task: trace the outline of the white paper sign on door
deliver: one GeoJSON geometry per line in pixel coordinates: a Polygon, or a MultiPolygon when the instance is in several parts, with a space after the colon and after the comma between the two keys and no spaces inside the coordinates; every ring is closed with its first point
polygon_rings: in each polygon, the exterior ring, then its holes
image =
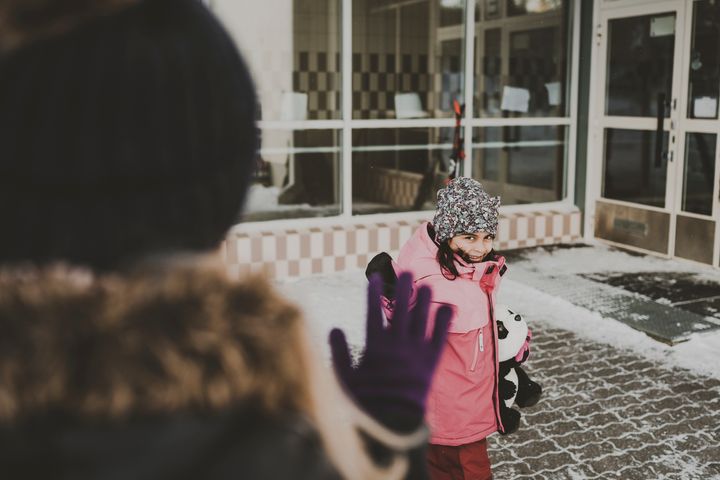
{"type": "Polygon", "coordinates": [[[716,118],[717,114],[718,98],[703,96],[705,97],[699,97],[694,99],[693,106],[693,113],[695,118],[716,118]]]}
{"type": "Polygon", "coordinates": [[[555,106],[560,104],[561,82],[551,82],[544,85],[548,93],[548,102],[550,106],[555,106]]]}
{"type": "Polygon", "coordinates": [[[502,110],[526,113],[528,112],[529,105],[530,93],[527,89],[508,86],[504,86],[501,105],[502,110]]]}
{"type": "Polygon", "coordinates": [[[281,120],[290,121],[303,121],[307,119],[308,94],[303,92],[282,92],[281,101],[281,120]]]}
{"type": "Polygon", "coordinates": [[[675,15],[666,15],[668,16],[653,17],[650,22],[650,37],[659,37],[663,36],[674,35],[675,31],[675,15]]]}

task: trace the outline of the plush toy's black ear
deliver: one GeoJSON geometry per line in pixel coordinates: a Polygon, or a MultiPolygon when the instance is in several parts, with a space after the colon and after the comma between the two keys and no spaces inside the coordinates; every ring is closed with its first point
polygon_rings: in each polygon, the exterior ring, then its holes
{"type": "Polygon", "coordinates": [[[397,280],[397,276],[392,265],[392,257],[385,252],[381,252],[371,259],[366,269],[365,274],[368,279],[375,273],[380,274],[383,281],[383,295],[387,298],[391,300],[395,298],[395,287],[397,280]]]}

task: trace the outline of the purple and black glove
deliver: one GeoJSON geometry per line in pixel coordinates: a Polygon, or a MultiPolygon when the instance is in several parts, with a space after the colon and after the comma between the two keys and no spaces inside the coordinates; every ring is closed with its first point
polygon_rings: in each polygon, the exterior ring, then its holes
{"type": "Polygon", "coordinates": [[[390,326],[384,327],[381,306],[382,279],[376,275],[371,276],[368,291],[367,333],[365,349],[357,366],[353,366],[345,336],[342,330],[333,329],[329,337],[334,367],[339,378],[358,403],[374,418],[394,430],[407,431],[417,428],[423,420],[426,401],[434,372],[444,345],[451,316],[451,308],[443,306],[437,311],[432,335],[426,340],[426,331],[431,293],[428,287],[418,289],[416,305],[411,309],[409,305],[412,289],[412,279],[410,274],[404,273],[398,278],[394,315],[390,326]]]}

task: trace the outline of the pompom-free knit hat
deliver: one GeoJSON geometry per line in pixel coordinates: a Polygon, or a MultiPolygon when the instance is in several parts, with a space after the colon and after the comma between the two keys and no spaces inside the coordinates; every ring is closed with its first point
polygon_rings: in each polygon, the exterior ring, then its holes
{"type": "Polygon", "coordinates": [[[461,233],[473,233],[481,230],[496,236],[498,223],[498,211],[500,204],[500,196],[492,197],[486,193],[481,184],[472,178],[464,177],[459,177],[450,181],[445,188],[439,190],[437,196],[438,200],[436,212],[433,221],[433,226],[436,233],[436,241],[443,242],[461,233]]]}
{"type": "Polygon", "coordinates": [[[255,116],[257,105],[254,88],[248,71],[229,35],[200,0],[10,0],[0,3],[0,139],[0,263],[28,261],[39,263],[62,260],[102,269],[119,267],[129,260],[150,254],[177,251],[205,251],[217,247],[237,219],[247,190],[258,143],[255,116]]]}

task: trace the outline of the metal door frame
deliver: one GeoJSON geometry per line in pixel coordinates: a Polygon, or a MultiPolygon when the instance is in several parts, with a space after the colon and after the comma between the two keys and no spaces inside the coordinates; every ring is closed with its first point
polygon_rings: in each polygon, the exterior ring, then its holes
{"type": "MultiPolygon", "coordinates": [[[[587,158],[587,180],[585,230],[587,236],[594,239],[595,201],[601,198],[604,202],[666,213],[670,215],[668,249],[664,256],[673,257],[675,252],[676,220],[678,213],[687,216],[714,220],[716,225],[713,265],[717,268],[720,255],[720,205],[719,193],[720,167],[718,160],[720,153],[720,133],[717,120],[702,120],[686,119],[689,83],[689,53],[692,36],[692,11],[694,0],[667,0],[656,2],[646,2],[639,0],[620,0],[613,2],[595,2],[594,9],[591,82],[590,88],[589,127],[587,158]],[[668,149],[671,153],[672,162],[668,160],[665,201],[664,207],[660,208],[629,202],[603,198],[602,189],[604,162],[604,128],[627,128],[637,130],[656,130],[656,120],[644,117],[625,117],[605,115],[607,62],[608,56],[608,24],[609,20],[666,12],[674,12],[676,16],[675,39],[672,81],[672,97],[670,118],[664,119],[664,131],[669,132],[668,149]],[[714,200],[712,217],[681,212],[685,154],[685,139],[687,133],[717,133],[714,200]]],[[[658,255],[657,252],[622,244],[621,247],[658,255]]],[[[614,243],[603,239],[597,239],[607,243],[614,243]]]]}

